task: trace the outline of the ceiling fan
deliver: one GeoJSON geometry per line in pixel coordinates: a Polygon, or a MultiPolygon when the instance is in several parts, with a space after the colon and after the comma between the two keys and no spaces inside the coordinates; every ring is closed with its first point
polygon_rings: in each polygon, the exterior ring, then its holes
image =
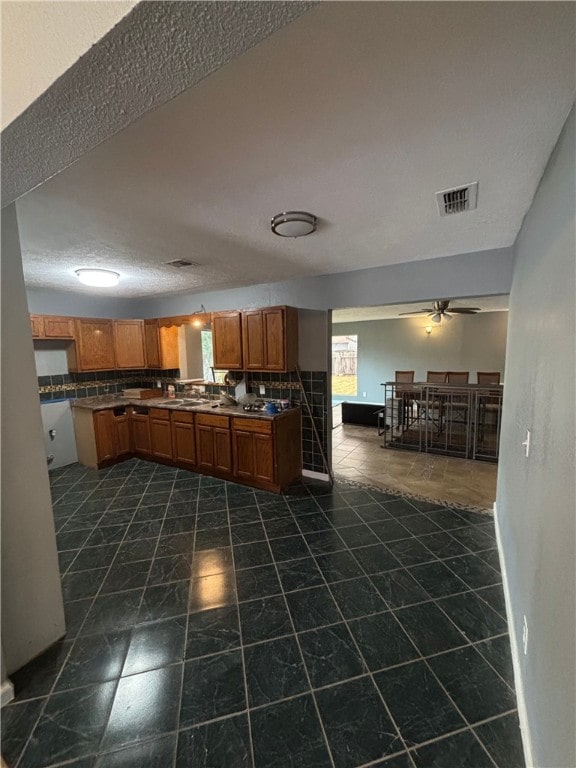
{"type": "Polygon", "coordinates": [[[409,312],[400,313],[400,315],[411,315],[425,313],[430,316],[432,321],[439,324],[444,317],[448,321],[452,319],[452,314],[457,314],[472,315],[477,313],[481,309],[476,307],[458,307],[452,308],[448,313],[450,300],[434,300],[432,308],[425,308],[409,312]]]}

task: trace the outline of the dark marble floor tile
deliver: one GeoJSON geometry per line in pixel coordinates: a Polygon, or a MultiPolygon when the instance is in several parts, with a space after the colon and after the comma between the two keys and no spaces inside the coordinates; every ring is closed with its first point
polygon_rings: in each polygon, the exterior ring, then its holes
{"type": "Polygon", "coordinates": [[[190,585],[190,581],[180,581],[146,587],[138,615],[139,621],[143,622],[159,620],[186,614],[188,610],[188,597],[190,585]]]}
{"type": "Polygon", "coordinates": [[[510,639],[508,633],[501,636],[493,638],[478,643],[474,646],[507,683],[514,689],[514,674],[511,650],[510,639]]]}
{"type": "Polygon", "coordinates": [[[466,644],[467,640],[434,603],[430,602],[396,610],[395,615],[407,633],[424,656],[437,653],[466,644]]]}
{"type": "Polygon", "coordinates": [[[166,535],[159,536],[156,552],[156,557],[168,556],[172,555],[185,554],[192,555],[195,544],[195,537],[198,536],[198,531],[178,534],[166,535]]]}
{"type": "Polygon", "coordinates": [[[83,513],[77,512],[77,513],[68,518],[61,528],[59,528],[58,533],[65,533],[71,531],[87,531],[91,532],[101,519],[103,517],[102,512],[92,513],[83,513]]]}
{"type": "Polygon", "coordinates": [[[324,585],[324,579],[320,570],[312,557],[309,557],[296,560],[282,562],[277,565],[283,589],[287,592],[305,588],[324,585]]]}
{"type": "Polygon", "coordinates": [[[525,764],[520,727],[517,712],[510,714],[490,721],[478,726],[474,729],[487,751],[492,757],[498,766],[510,766],[510,768],[524,768],[525,764]]]}
{"type": "Polygon", "coordinates": [[[374,584],[384,599],[389,608],[394,608],[401,607],[429,600],[429,596],[408,571],[401,569],[384,573],[376,574],[370,576],[371,580],[374,584]]]}
{"type": "Polygon", "coordinates": [[[447,531],[442,531],[438,533],[418,536],[418,540],[423,544],[439,559],[443,559],[469,553],[465,546],[452,537],[447,531]]]}
{"type": "Polygon", "coordinates": [[[229,526],[224,527],[197,531],[194,544],[195,551],[222,547],[226,547],[230,545],[230,539],[229,526]]]}
{"type": "Polygon", "coordinates": [[[259,567],[241,570],[236,573],[236,580],[238,600],[240,602],[251,600],[281,593],[282,589],[274,565],[264,565],[259,567]]]}
{"type": "Polygon", "coordinates": [[[136,626],[133,630],[128,650],[122,671],[122,676],[136,674],[148,671],[178,662],[183,660],[186,635],[186,616],[136,626]]]}
{"type": "Polygon", "coordinates": [[[248,506],[229,508],[229,522],[231,526],[257,522],[261,522],[260,510],[255,503],[248,506]]]}
{"type": "Polygon", "coordinates": [[[359,564],[352,554],[348,551],[341,551],[341,552],[322,554],[315,557],[317,563],[327,582],[333,582],[365,575],[359,564]]]}
{"type": "Polygon", "coordinates": [[[248,644],[275,638],[283,635],[292,633],[292,627],[289,614],[283,596],[273,596],[239,604],[240,617],[243,643],[248,644]]]}
{"type": "Polygon", "coordinates": [[[417,749],[412,754],[415,764],[419,768],[468,768],[493,768],[493,764],[479,742],[469,730],[445,738],[417,749]]]}
{"type": "Polygon", "coordinates": [[[191,496],[189,491],[182,492],[174,491],[172,495],[171,500],[166,506],[166,519],[189,516],[193,516],[195,518],[197,506],[196,496],[191,496]]]}
{"type": "Polygon", "coordinates": [[[386,545],[390,551],[397,559],[401,564],[407,567],[433,561],[437,559],[416,537],[406,539],[388,542],[386,545]]]}
{"type": "Polygon", "coordinates": [[[236,650],[225,653],[185,662],[180,715],[180,728],[201,723],[223,716],[246,710],[246,701],[241,650],[236,650]]]}
{"type": "Polygon", "coordinates": [[[387,610],[386,604],[368,577],[364,577],[335,583],[331,585],[330,589],[345,619],[357,618],[387,610]]]}
{"type": "Polygon", "coordinates": [[[237,524],[231,527],[231,535],[233,545],[252,543],[252,542],[265,540],[266,534],[264,527],[261,522],[257,521],[257,522],[237,524]]]}
{"type": "Polygon", "coordinates": [[[234,575],[232,571],[225,572],[203,577],[197,577],[193,579],[190,587],[188,603],[188,609],[189,613],[227,606],[234,605],[237,601],[236,588],[234,575]]]}
{"type": "Polygon", "coordinates": [[[411,533],[404,527],[400,521],[391,518],[380,522],[371,522],[370,527],[376,534],[381,541],[385,543],[398,540],[406,539],[411,537],[411,533]]]}
{"type": "Polygon", "coordinates": [[[404,752],[375,763],[370,768],[414,768],[414,765],[408,752],[404,752]]]}
{"type": "Polygon", "coordinates": [[[410,531],[414,536],[422,536],[426,534],[431,534],[440,532],[442,529],[432,520],[424,514],[417,514],[409,516],[402,517],[402,525],[410,531]]]}
{"type": "Polygon", "coordinates": [[[100,525],[104,526],[120,524],[128,524],[133,522],[136,511],[133,507],[121,509],[106,511],[101,517],[99,524],[100,525]]]}
{"type": "Polygon", "coordinates": [[[196,526],[197,530],[204,530],[225,527],[228,525],[228,511],[226,507],[211,511],[205,511],[202,504],[199,504],[196,526]]]}
{"type": "Polygon", "coordinates": [[[327,515],[332,513],[324,513],[319,511],[295,518],[294,523],[295,521],[298,527],[297,532],[301,532],[305,534],[312,533],[318,533],[324,531],[328,531],[335,530],[327,515]]]}
{"type": "Polygon", "coordinates": [[[342,623],[323,628],[305,632],[299,635],[299,641],[310,678],[313,687],[317,688],[328,685],[361,675],[367,671],[346,625],[342,623]]]}
{"type": "Polygon", "coordinates": [[[152,520],[138,521],[130,523],[126,532],[124,540],[126,541],[150,538],[155,537],[159,535],[162,527],[162,519],[154,519],[152,520]]]}
{"type": "Polygon", "coordinates": [[[350,507],[357,507],[368,504],[372,504],[375,500],[375,497],[368,491],[361,489],[346,489],[341,491],[341,496],[350,507]]]}
{"type": "Polygon", "coordinates": [[[418,511],[412,503],[406,499],[402,498],[384,502],[383,505],[386,511],[395,518],[402,518],[413,515],[418,511]]]}
{"type": "Polygon", "coordinates": [[[463,592],[468,591],[469,587],[460,579],[443,563],[439,561],[435,561],[429,563],[409,568],[408,571],[426,591],[431,597],[436,598],[463,592]]]}
{"type": "Polygon", "coordinates": [[[188,534],[193,533],[196,527],[196,513],[191,513],[176,517],[167,517],[163,519],[161,533],[162,536],[169,536],[184,533],[188,534]]]}
{"type": "Polygon", "coordinates": [[[288,505],[285,500],[281,499],[274,500],[258,501],[258,506],[262,520],[275,519],[283,517],[292,517],[292,514],[288,505]]]}
{"type": "Polygon", "coordinates": [[[60,691],[113,680],[120,677],[130,639],[131,629],[81,637],[76,640],[72,649],[56,683],[55,690],[60,691]]]}
{"type": "Polygon", "coordinates": [[[415,659],[419,655],[400,625],[392,613],[388,612],[350,621],[348,625],[370,670],[374,671],[415,659]]]}
{"type": "Polygon", "coordinates": [[[380,503],[375,502],[364,505],[355,508],[355,513],[364,523],[378,523],[390,519],[390,515],[385,510],[383,506],[380,503]]]}
{"type": "Polygon", "coordinates": [[[109,682],[56,694],[50,697],[19,763],[22,768],[39,768],[91,754],[97,751],[107,721],[110,708],[116,688],[116,682],[109,682]]]}
{"type": "Polygon", "coordinates": [[[350,768],[376,760],[404,748],[395,727],[369,677],[366,677],[316,692],[316,697],[336,768],[350,768]]]}
{"type": "Polygon", "coordinates": [[[490,586],[501,582],[501,575],[476,555],[472,554],[464,556],[447,559],[444,563],[452,570],[472,589],[478,589],[486,586],[490,586]]]}
{"type": "Polygon", "coordinates": [[[246,715],[237,715],[214,722],[186,729],[179,732],[178,737],[178,749],[176,763],[176,768],[252,768],[252,762],[248,724],[246,715]]]}
{"type": "Polygon", "coordinates": [[[272,563],[272,557],[267,541],[258,541],[253,543],[237,545],[234,546],[234,561],[236,569],[250,568],[258,566],[272,563]]]}
{"type": "Polygon", "coordinates": [[[460,515],[458,511],[447,508],[443,508],[438,510],[427,513],[427,516],[443,529],[447,531],[457,528],[461,528],[465,524],[465,520],[460,515]]]}
{"type": "Polygon", "coordinates": [[[88,530],[77,530],[73,531],[63,532],[57,534],[56,539],[58,551],[61,551],[73,549],[77,549],[83,546],[87,540],[91,532],[88,530]]]}
{"type": "Polygon", "coordinates": [[[233,567],[232,551],[231,547],[218,548],[195,551],[192,562],[191,574],[193,578],[208,576],[229,572],[233,567]]]}
{"type": "Polygon", "coordinates": [[[420,661],[376,673],[374,677],[407,746],[419,744],[459,729],[466,725],[464,721],[424,661],[420,661]]]}
{"type": "Polygon", "coordinates": [[[290,509],[294,516],[299,517],[299,516],[320,511],[315,499],[311,497],[297,499],[289,498],[288,502],[290,509]]]}
{"type": "MultiPolygon", "coordinates": [[[[372,504],[364,507],[346,508],[342,508],[330,510],[326,510],[324,513],[330,524],[337,529],[344,527],[348,527],[361,524],[364,522],[363,518],[359,516],[358,511],[364,509],[368,509],[368,506],[373,506],[372,504]]],[[[382,510],[383,517],[387,514],[382,510]]]]}
{"type": "Polygon", "coordinates": [[[194,613],[189,616],[185,656],[189,659],[234,649],[240,646],[240,635],[238,622],[237,607],[233,605],[194,613]]]}
{"type": "Polygon", "coordinates": [[[360,564],[365,573],[369,575],[399,568],[401,564],[390,552],[384,544],[379,543],[371,546],[358,548],[353,550],[353,555],[360,564]]]}
{"type": "Polygon", "coordinates": [[[122,678],[118,685],[102,744],[103,751],[122,744],[129,744],[175,730],[177,726],[180,690],[183,664],[177,664],[161,668],[122,678]]]}
{"type": "Polygon", "coordinates": [[[501,574],[501,565],[498,550],[495,548],[475,552],[477,556],[489,565],[496,571],[501,574]]]}
{"type": "Polygon", "coordinates": [[[86,541],[85,545],[89,547],[121,542],[125,536],[128,526],[127,524],[121,524],[119,525],[108,525],[96,528],[90,535],[86,541]]]}
{"type": "Polygon", "coordinates": [[[190,554],[181,554],[162,557],[156,557],[152,562],[147,583],[148,586],[163,584],[170,582],[187,580],[191,580],[192,558],[190,554]]]}
{"type": "Polygon", "coordinates": [[[479,589],[476,593],[483,600],[489,604],[491,608],[501,615],[504,618],[506,618],[506,607],[503,588],[501,584],[498,584],[493,586],[479,589]]]}
{"type": "Polygon", "coordinates": [[[323,511],[331,511],[348,508],[350,506],[343,496],[337,493],[329,493],[324,495],[316,496],[315,497],[316,502],[323,511]]]}
{"type": "Polygon", "coordinates": [[[471,724],[511,710],[516,707],[516,700],[512,691],[474,648],[469,646],[430,659],[429,664],[453,700],[471,724]]]}
{"type": "Polygon", "coordinates": [[[474,525],[486,525],[490,526],[492,531],[494,531],[494,517],[489,513],[478,512],[471,510],[457,509],[456,512],[468,523],[474,525]]]}
{"type": "Polygon", "coordinates": [[[35,699],[28,701],[24,701],[20,703],[12,703],[2,708],[2,754],[8,764],[15,766],[37,721],[46,699],[35,699]]]}
{"type": "Polygon", "coordinates": [[[117,550],[115,563],[132,562],[140,560],[148,560],[153,557],[157,543],[157,538],[152,538],[122,543],[117,550]]]}
{"type": "Polygon", "coordinates": [[[145,586],[150,568],[150,563],[147,561],[139,561],[131,563],[120,563],[112,565],[102,585],[101,594],[124,591],[145,586]]]}
{"type": "Polygon", "coordinates": [[[346,546],[338,534],[336,530],[328,529],[328,530],[305,534],[304,537],[310,551],[314,554],[319,554],[338,551],[346,549],[346,546]]]}
{"type": "Polygon", "coordinates": [[[313,700],[311,695],[306,695],[251,712],[251,727],[254,750],[255,768],[330,768],[332,764],[325,743],[313,700]]]}
{"type": "Polygon", "coordinates": [[[272,551],[273,557],[276,562],[288,561],[310,556],[311,554],[305,539],[301,534],[298,535],[275,539],[270,540],[270,547],[272,551]]]}
{"type": "Polygon", "coordinates": [[[341,616],[334,600],[328,588],[323,586],[287,593],[286,598],[295,627],[298,632],[341,621],[341,616]]]}
{"type": "Polygon", "coordinates": [[[472,642],[502,634],[507,630],[507,622],[473,592],[468,592],[439,600],[438,604],[466,637],[472,642]]]}
{"type": "Polygon", "coordinates": [[[143,592],[142,588],[125,592],[99,596],[95,599],[81,628],[81,634],[98,633],[132,626],[135,622],[143,592]]]}
{"type": "Polygon", "coordinates": [[[475,526],[466,526],[468,527],[452,530],[451,535],[472,551],[489,549],[494,547],[494,539],[480,528],[475,526]]]}
{"type": "Polygon", "coordinates": [[[162,521],[164,518],[166,510],[166,505],[152,505],[148,506],[139,506],[132,519],[132,523],[149,521],[158,520],[162,521]]]}
{"type": "Polygon", "coordinates": [[[95,596],[99,590],[108,571],[107,567],[88,571],[71,572],[65,575],[62,580],[62,593],[64,601],[68,602],[95,596]]]}
{"type": "Polygon", "coordinates": [[[339,528],[338,531],[340,536],[349,548],[365,547],[366,546],[380,543],[379,539],[373,531],[365,524],[361,524],[342,528],[339,528]]]}
{"type": "Polygon", "coordinates": [[[309,690],[306,674],[298,646],[294,637],[289,636],[247,647],[244,654],[249,707],[255,707],[272,703],[281,699],[293,696],[309,690]]]}
{"type": "Polygon", "coordinates": [[[169,734],[156,739],[150,740],[101,755],[96,763],[95,768],[166,768],[172,765],[176,746],[176,734],[169,734]]]}
{"type": "Polygon", "coordinates": [[[72,646],[72,641],[67,639],[57,641],[40,655],[10,675],[10,679],[14,686],[15,700],[20,701],[48,695],[51,690],[72,646]]]}
{"type": "Polygon", "coordinates": [[[286,517],[277,519],[267,519],[265,522],[266,533],[269,539],[281,538],[300,534],[301,530],[303,531],[308,529],[302,527],[302,520],[307,520],[310,518],[323,517],[320,512],[312,515],[307,515],[300,519],[298,524],[295,519],[286,517]]]}
{"type": "Polygon", "coordinates": [[[81,600],[64,604],[66,632],[66,639],[73,640],[76,636],[81,628],[88,612],[92,606],[93,602],[92,598],[81,600]]]}
{"type": "Polygon", "coordinates": [[[70,568],[70,572],[75,571],[89,571],[95,568],[108,568],[114,559],[118,550],[118,544],[106,544],[101,547],[83,547],[76,556],[70,568]]]}

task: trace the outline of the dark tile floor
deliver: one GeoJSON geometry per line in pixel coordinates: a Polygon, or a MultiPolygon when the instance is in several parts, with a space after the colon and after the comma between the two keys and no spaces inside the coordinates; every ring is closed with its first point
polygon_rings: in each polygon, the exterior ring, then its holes
{"type": "Polygon", "coordinates": [[[283,497],[135,459],[97,473],[76,465],[51,473],[67,625],[66,638],[13,676],[17,699],[3,710],[3,754],[11,767],[135,768],[328,767],[383,766],[390,768],[520,768],[523,764],[500,575],[492,520],[478,513],[441,507],[343,483],[303,486],[283,497]]]}

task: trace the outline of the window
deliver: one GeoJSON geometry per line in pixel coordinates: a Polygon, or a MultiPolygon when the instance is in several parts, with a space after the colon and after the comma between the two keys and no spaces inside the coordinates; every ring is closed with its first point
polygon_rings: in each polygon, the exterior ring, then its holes
{"type": "Polygon", "coordinates": [[[332,395],[337,397],[344,396],[357,395],[357,335],[352,335],[348,336],[332,336],[332,395]]]}

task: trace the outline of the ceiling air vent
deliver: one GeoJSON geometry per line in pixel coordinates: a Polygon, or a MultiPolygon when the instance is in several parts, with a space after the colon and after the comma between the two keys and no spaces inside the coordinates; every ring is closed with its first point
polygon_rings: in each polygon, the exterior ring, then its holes
{"type": "Polygon", "coordinates": [[[447,190],[436,192],[436,199],[440,215],[441,217],[476,209],[477,203],[478,181],[459,187],[447,190]]]}
{"type": "Polygon", "coordinates": [[[201,266],[199,263],[181,259],[176,259],[176,260],[165,262],[165,265],[171,266],[177,269],[188,267],[197,267],[201,266]]]}

